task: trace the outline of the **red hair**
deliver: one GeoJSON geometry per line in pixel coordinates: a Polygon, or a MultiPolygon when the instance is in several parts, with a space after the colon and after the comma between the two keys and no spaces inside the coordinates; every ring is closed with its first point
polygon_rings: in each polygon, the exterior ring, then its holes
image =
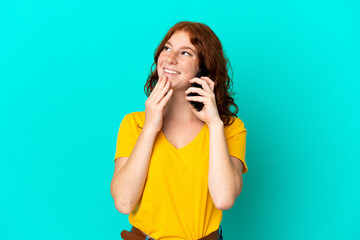
{"type": "Polygon", "coordinates": [[[196,22],[183,21],[175,24],[167,33],[155,51],[154,62],[151,67],[151,72],[144,87],[145,94],[149,97],[159,78],[156,67],[152,70],[153,66],[156,65],[158,58],[166,43],[176,31],[186,31],[190,36],[190,41],[197,49],[199,60],[199,67],[201,68],[205,67],[208,71],[208,77],[215,82],[214,90],[218,111],[221,119],[224,123],[226,125],[230,124],[231,116],[236,116],[238,112],[238,108],[231,95],[232,79],[228,76],[228,71],[231,67],[230,63],[223,51],[221,42],[212,30],[207,25],[196,22]],[[233,111],[230,110],[231,105],[236,109],[233,111]]]}

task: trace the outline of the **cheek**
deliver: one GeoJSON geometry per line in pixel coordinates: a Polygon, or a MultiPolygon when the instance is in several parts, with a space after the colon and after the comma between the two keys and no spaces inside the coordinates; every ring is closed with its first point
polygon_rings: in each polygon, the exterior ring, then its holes
{"type": "Polygon", "coordinates": [[[166,55],[164,52],[161,52],[158,58],[158,61],[162,61],[161,62],[165,59],[166,55]]]}
{"type": "Polygon", "coordinates": [[[162,65],[164,61],[164,57],[160,55],[157,61],[157,66],[159,69],[162,65]]]}
{"type": "Polygon", "coordinates": [[[162,58],[160,55],[159,57],[156,64],[157,65],[157,69],[159,69],[161,66],[163,62],[162,58]]]}
{"type": "Polygon", "coordinates": [[[189,71],[193,74],[197,73],[198,69],[199,69],[196,63],[191,63],[189,67],[189,71]]]}

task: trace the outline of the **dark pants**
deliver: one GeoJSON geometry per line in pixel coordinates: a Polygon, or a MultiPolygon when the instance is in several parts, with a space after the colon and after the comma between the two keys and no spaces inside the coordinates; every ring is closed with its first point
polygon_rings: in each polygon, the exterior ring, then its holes
{"type": "Polygon", "coordinates": [[[223,240],[222,231],[221,224],[219,227],[219,236],[218,240],[223,240]]]}
{"type": "MultiPolygon", "coordinates": [[[[130,232],[126,230],[123,230],[121,233],[121,237],[124,239],[143,239],[143,236],[145,236],[145,240],[152,239],[154,239],[150,237],[150,236],[144,233],[139,229],[133,226],[130,232]]],[[[219,227],[219,236],[218,240],[223,240],[221,224],[219,227]]]]}

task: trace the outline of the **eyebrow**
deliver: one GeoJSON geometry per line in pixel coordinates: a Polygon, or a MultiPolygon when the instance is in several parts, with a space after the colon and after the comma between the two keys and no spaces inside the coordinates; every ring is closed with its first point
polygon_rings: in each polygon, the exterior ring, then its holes
{"type": "MultiPolygon", "coordinates": [[[[179,48],[184,49],[189,49],[193,51],[195,53],[197,53],[195,50],[190,47],[186,46],[182,46],[179,48]]],[[[166,42],[166,44],[170,44],[168,45],[172,46],[170,42],[168,42],[170,41],[166,42]]]]}

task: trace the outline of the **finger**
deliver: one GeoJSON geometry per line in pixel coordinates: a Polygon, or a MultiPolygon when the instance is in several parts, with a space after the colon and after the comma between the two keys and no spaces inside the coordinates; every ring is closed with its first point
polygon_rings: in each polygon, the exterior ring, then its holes
{"type": "Polygon", "coordinates": [[[193,93],[197,93],[201,95],[202,96],[207,96],[210,94],[203,89],[196,87],[192,87],[188,88],[185,92],[185,94],[193,93]]]}
{"type": "Polygon", "coordinates": [[[157,82],[153,90],[153,91],[157,89],[158,88],[160,84],[163,79],[164,78],[160,77],[157,82]]]}
{"type": "Polygon", "coordinates": [[[167,93],[164,98],[162,98],[159,104],[162,108],[163,107],[165,106],[172,95],[173,93],[173,89],[170,89],[167,93]]]}
{"type": "Polygon", "coordinates": [[[206,80],[203,80],[199,78],[191,78],[193,79],[189,80],[190,83],[194,83],[195,82],[201,85],[204,90],[211,91],[212,93],[212,91],[208,84],[206,80]]]}
{"type": "MultiPolygon", "coordinates": [[[[189,105],[192,111],[195,115],[199,113],[192,105],[189,101],[189,105]]],[[[200,110],[200,112],[201,112],[201,111],[200,110]]]]}
{"type": "Polygon", "coordinates": [[[164,87],[160,90],[159,89],[159,93],[156,97],[154,101],[155,103],[159,103],[164,96],[168,91],[170,87],[170,81],[167,81],[164,87]]]}
{"type": "Polygon", "coordinates": [[[191,101],[195,101],[204,103],[205,101],[206,103],[206,99],[205,97],[197,96],[186,96],[186,98],[185,96],[186,100],[191,101]]]}
{"type": "Polygon", "coordinates": [[[155,99],[155,101],[157,97],[158,97],[161,90],[165,85],[167,81],[167,76],[165,75],[158,84],[159,85],[155,92],[154,93],[152,99],[155,99]]]}
{"type": "Polygon", "coordinates": [[[213,92],[214,90],[215,85],[214,81],[209,78],[209,77],[204,76],[200,78],[206,80],[213,92]]]}
{"type": "Polygon", "coordinates": [[[162,82],[162,77],[160,77],[157,82],[150,95],[148,99],[151,100],[149,99],[153,99],[154,95],[155,95],[157,90],[159,87],[161,80],[162,82]]]}

